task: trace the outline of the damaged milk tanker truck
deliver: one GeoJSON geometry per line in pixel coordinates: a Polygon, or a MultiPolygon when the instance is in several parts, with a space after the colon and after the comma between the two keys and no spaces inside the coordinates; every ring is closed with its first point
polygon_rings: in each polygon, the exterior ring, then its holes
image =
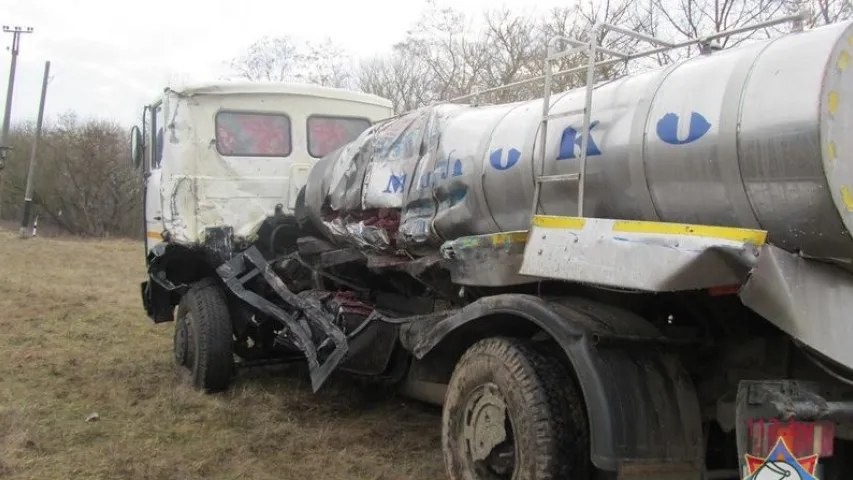
{"type": "Polygon", "coordinates": [[[174,322],[174,360],[195,387],[211,392],[226,390],[241,367],[291,361],[304,361],[316,392],[335,370],[394,384],[406,395],[442,406],[441,445],[450,479],[794,479],[848,480],[853,474],[853,42],[853,22],[803,30],[799,14],[752,27],[795,24],[792,33],[724,50],[713,41],[749,27],[677,45],[603,24],[594,27],[636,36],[649,48],[629,55],[563,37],[552,42],[547,64],[574,52],[594,60],[575,69],[588,79],[585,88],[552,93],[552,71],[539,80],[545,97],[509,104],[447,102],[393,116],[389,101],[371,95],[307,85],[227,84],[169,89],[145,111],[145,127],[133,130],[131,151],[145,181],[146,259],[149,277],[141,289],[144,306],[153,323],[174,322]],[[662,68],[598,82],[597,68],[688,45],[699,45],[699,54],[662,68]]]}

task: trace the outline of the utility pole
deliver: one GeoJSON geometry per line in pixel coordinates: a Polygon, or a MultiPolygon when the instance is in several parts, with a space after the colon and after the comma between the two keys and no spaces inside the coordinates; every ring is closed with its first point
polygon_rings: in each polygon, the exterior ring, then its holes
{"type": "Polygon", "coordinates": [[[32,144],[27,177],[25,195],[20,233],[21,238],[28,238],[27,232],[32,204],[32,196],[34,179],[34,175],[37,158],[37,150],[42,128],[46,96],[49,79],[50,61],[46,61],[45,66],[36,129],[32,144]]]}
{"type": "MultiPolygon", "coordinates": [[[[3,33],[12,33],[11,58],[10,69],[2,128],[0,131],[0,171],[5,167],[8,152],[11,148],[8,144],[8,137],[10,126],[12,100],[17,61],[20,45],[20,38],[22,34],[34,32],[32,27],[10,27],[5,25],[2,27],[3,33]]],[[[3,198],[2,194],[3,188],[2,175],[0,175],[0,218],[2,218],[2,202],[3,198]]]]}

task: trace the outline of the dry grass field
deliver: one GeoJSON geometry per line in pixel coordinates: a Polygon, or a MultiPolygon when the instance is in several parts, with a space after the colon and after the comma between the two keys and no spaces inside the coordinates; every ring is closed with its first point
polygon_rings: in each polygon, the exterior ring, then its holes
{"type": "Polygon", "coordinates": [[[356,479],[438,479],[444,477],[439,448],[439,411],[339,379],[314,396],[300,371],[242,372],[231,392],[209,397],[180,386],[171,363],[172,324],[155,326],[142,313],[138,292],[143,276],[142,245],[127,241],[86,241],[56,238],[17,239],[17,230],[0,230],[0,478],[49,480],[72,479],[356,479]],[[100,420],[86,422],[96,412],[100,420]]]}

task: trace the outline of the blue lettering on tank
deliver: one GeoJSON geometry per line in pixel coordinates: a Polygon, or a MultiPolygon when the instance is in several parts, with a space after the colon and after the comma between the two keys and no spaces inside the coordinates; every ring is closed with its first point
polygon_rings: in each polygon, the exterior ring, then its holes
{"type": "Polygon", "coordinates": [[[492,167],[498,170],[507,170],[513,167],[519,160],[521,156],[521,152],[513,147],[508,150],[505,164],[503,160],[503,149],[500,148],[493,151],[490,155],[489,160],[492,167]]]}
{"type": "MultiPolygon", "coordinates": [[[[557,160],[576,159],[576,149],[580,152],[582,137],[576,129],[572,127],[568,127],[563,131],[557,160]]],[[[602,153],[595,142],[592,133],[592,129],[596,127],[600,122],[596,120],[590,123],[589,130],[586,157],[602,155],[602,153]]]]}
{"type": "Polygon", "coordinates": [[[461,159],[456,159],[453,164],[453,168],[451,176],[454,177],[462,176],[463,172],[463,167],[461,159]]]}
{"type": "MultiPolygon", "coordinates": [[[[429,188],[439,179],[444,180],[448,178],[448,165],[451,163],[450,156],[453,152],[452,150],[445,160],[438,161],[434,167],[432,172],[425,172],[420,178],[418,185],[419,189],[422,190],[429,188]]],[[[450,178],[463,176],[463,165],[461,159],[455,159],[452,163],[452,167],[450,173],[450,178]]]]}
{"type": "Polygon", "coordinates": [[[402,191],[405,185],[406,178],[406,174],[398,175],[390,174],[388,182],[386,188],[382,193],[398,193],[402,191]]]}
{"type": "Polygon", "coordinates": [[[679,123],[680,117],[674,113],[669,113],[665,115],[657,122],[656,131],[659,138],[664,142],[671,145],[682,145],[691,143],[703,137],[710,129],[711,125],[705,117],[696,112],[691,112],[690,121],[688,128],[688,134],[686,138],[682,140],[678,138],[679,123]]]}
{"type": "Polygon", "coordinates": [[[436,173],[436,177],[441,177],[439,178],[443,180],[447,178],[448,174],[448,168],[450,161],[450,157],[454,151],[448,153],[445,159],[436,162],[435,166],[433,171],[436,173]],[[440,174],[438,173],[440,170],[440,174]]]}

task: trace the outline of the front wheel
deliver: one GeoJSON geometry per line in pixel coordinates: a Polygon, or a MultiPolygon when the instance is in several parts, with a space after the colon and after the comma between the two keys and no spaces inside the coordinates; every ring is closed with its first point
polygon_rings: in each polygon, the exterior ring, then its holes
{"type": "Polygon", "coordinates": [[[507,338],[489,338],[474,344],[460,359],[449,383],[444,406],[442,428],[442,446],[447,472],[451,480],[587,480],[591,472],[588,431],[585,410],[573,377],[558,360],[530,342],[507,338]]]}
{"type": "Polygon", "coordinates": [[[174,340],[174,353],[175,361],[185,380],[195,388],[211,393],[228,389],[234,372],[233,343],[233,333],[228,307],[224,293],[219,285],[211,280],[203,280],[193,285],[181,299],[176,320],[174,340]]]}

